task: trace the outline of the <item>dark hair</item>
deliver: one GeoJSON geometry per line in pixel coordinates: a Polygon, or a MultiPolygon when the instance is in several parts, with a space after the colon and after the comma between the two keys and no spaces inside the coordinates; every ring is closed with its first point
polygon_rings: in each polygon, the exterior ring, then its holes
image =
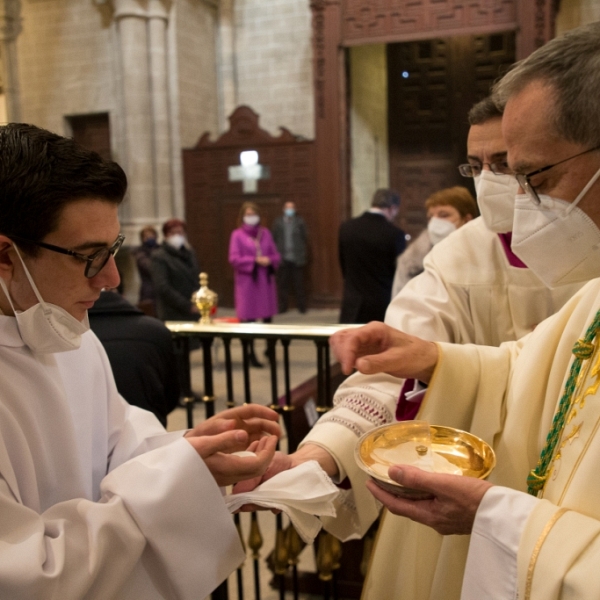
{"type": "Polygon", "coordinates": [[[372,207],[383,208],[398,207],[400,204],[400,195],[395,191],[390,189],[380,188],[374,193],[371,205],[372,207]]]}
{"type": "Polygon", "coordinates": [[[450,188],[446,188],[438,191],[429,196],[425,203],[425,208],[428,209],[437,206],[453,206],[459,213],[463,219],[468,215],[474,218],[480,215],[477,204],[470,191],[466,188],[462,186],[455,186],[450,188]]]}
{"type": "Polygon", "coordinates": [[[173,218],[168,220],[163,224],[162,229],[163,236],[167,236],[173,228],[182,226],[185,232],[187,229],[185,222],[177,218],[173,218]]]}
{"type": "MultiPolygon", "coordinates": [[[[12,235],[34,241],[40,241],[57,228],[62,209],[71,202],[87,199],[98,199],[117,204],[123,200],[127,187],[127,178],[121,167],[115,162],[103,160],[97,153],[85,149],[73,140],[27,124],[11,123],[0,127],[0,232],[8,237],[12,235]]],[[[18,247],[29,254],[35,255],[37,250],[35,246],[21,242],[18,247]]]]}
{"type": "Polygon", "coordinates": [[[470,126],[482,124],[492,119],[501,118],[503,114],[503,112],[498,106],[492,97],[488,96],[474,105],[470,110],[468,114],[468,121],[470,126]]]}

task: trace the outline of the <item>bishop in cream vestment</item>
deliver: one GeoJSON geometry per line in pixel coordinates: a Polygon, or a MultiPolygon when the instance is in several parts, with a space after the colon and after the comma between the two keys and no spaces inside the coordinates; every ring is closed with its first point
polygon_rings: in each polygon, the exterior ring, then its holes
{"type": "MultiPolygon", "coordinates": [[[[494,348],[440,344],[441,356],[422,409],[423,416],[437,422],[468,429],[492,443],[497,455],[497,466],[488,481],[513,489],[494,489],[495,496],[509,496],[517,511],[519,503],[527,507],[527,519],[515,523],[513,512],[485,508],[485,498],[479,512],[492,511],[494,530],[486,535],[478,529],[479,511],[476,521],[463,592],[463,598],[509,598],[488,585],[495,577],[494,569],[501,569],[502,577],[510,579],[510,547],[502,548],[508,560],[497,564],[489,558],[494,554],[495,537],[511,533],[518,542],[514,552],[516,586],[520,599],[550,600],[567,598],[596,599],[600,597],[600,486],[598,475],[600,460],[600,341],[596,335],[590,358],[583,362],[564,428],[553,455],[548,479],[537,501],[526,494],[528,473],[536,464],[545,442],[574,357],[572,350],[577,340],[582,339],[600,309],[600,280],[596,279],[585,286],[560,312],[543,323],[525,339],[494,348]]],[[[456,567],[456,557],[466,545],[451,536],[444,540],[442,558],[437,566],[436,579],[442,582],[456,567]]],[[[388,550],[404,545],[402,540],[388,541],[388,550]]]]}
{"type": "MultiPolygon", "coordinates": [[[[410,281],[388,307],[385,322],[390,326],[425,339],[463,344],[474,343],[494,346],[527,335],[542,321],[562,307],[583,284],[572,284],[549,290],[529,269],[512,266],[497,234],[490,232],[480,217],[465,225],[435,246],[424,262],[425,271],[410,281]]],[[[325,528],[343,540],[361,537],[377,517],[380,507],[365,487],[366,478],[355,462],[353,452],[358,437],[370,429],[394,420],[402,380],[383,374],[366,376],[358,373],[351,376],[337,391],[334,400],[335,408],[322,417],[303,441],[318,444],[330,452],[338,464],[341,479],[348,477],[353,487],[340,500],[337,519],[325,519],[325,528]]],[[[374,549],[363,597],[375,600],[388,598],[413,600],[448,599],[459,596],[461,579],[458,578],[451,594],[446,581],[440,584],[439,595],[432,566],[441,548],[442,537],[432,530],[413,524],[419,531],[417,545],[425,548],[432,561],[405,574],[398,588],[393,588],[393,579],[398,570],[397,565],[414,555],[413,541],[399,543],[400,536],[410,536],[405,527],[405,519],[386,513],[374,549]],[[394,558],[391,564],[388,538],[394,544],[394,558]]],[[[462,571],[465,554],[458,566],[462,571]]]]}

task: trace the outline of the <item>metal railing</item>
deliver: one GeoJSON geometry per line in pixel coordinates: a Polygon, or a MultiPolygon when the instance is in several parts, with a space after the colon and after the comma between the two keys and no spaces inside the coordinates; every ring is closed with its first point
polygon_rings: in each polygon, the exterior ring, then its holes
{"type": "MultiPolygon", "coordinates": [[[[233,340],[240,340],[242,347],[243,398],[246,403],[252,403],[251,372],[251,355],[254,339],[266,339],[270,376],[270,407],[280,414],[287,433],[288,452],[294,452],[301,440],[295,437],[292,422],[292,414],[295,409],[292,400],[290,346],[294,340],[313,341],[316,353],[316,410],[319,415],[331,408],[333,395],[329,340],[331,335],[349,325],[303,326],[247,323],[241,324],[224,323],[208,324],[185,322],[167,322],[177,348],[181,363],[182,395],[187,414],[188,427],[194,427],[194,406],[198,400],[192,391],[190,349],[201,343],[204,389],[201,400],[204,405],[206,419],[215,414],[213,347],[216,339],[223,341],[226,387],[226,404],[228,408],[235,406],[234,383],[231,344],[233,340]],[[279,343],[283,350],[283,395],[279,393],[279,376],[276,351],[279,343]]],[[[280,600],[286,598],[286,589],[291,588],[294,600],[299,598],[298,569],[298,557],[304,546],[291,524],[284,528],[282,515],[276,515],[276,531],[273,551],[269,557],[270,567],[277,582],[280,600]]],[[[340,565],[342,546],[339,541],[329,534],[322,532],[315,542],[316,548],[315,558],[324,600],[337,599],[336,571],[340,565]]],[[[239,513],[234,517],[242,542],[252,551],[254,600],[261,600],[259,559],[263,541],[256,513],[249,513],[249,533],[245,541],[239,513]]],[[[227,581],[211,594],[213,600],[229,599],[227,581]]],[[[245,600],[242,567],[236,572],[238,600],[245,600]]]]}

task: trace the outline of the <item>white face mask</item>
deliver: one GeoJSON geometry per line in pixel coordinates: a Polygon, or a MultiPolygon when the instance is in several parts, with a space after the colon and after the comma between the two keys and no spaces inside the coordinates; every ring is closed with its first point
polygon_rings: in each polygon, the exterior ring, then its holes
{"type": "Polygon", "coordinates": [[[432,217],[428,223],[428,232],[431,243],[435,245],[452,233],[456,228],[455,224],[450,221],[436,217],[432,217]]]}
{"type": "Polygon", "coordinates": [[[545,195],[540,195],[541,204],[537,206],[527,194],[517,194],[515,201],[515,212],[511,248],[516,255],[550,288],[564,284],[587,281],[600,276],[600,231],[591,218],[576,206],[584,196],[600,175],[600,168],[572,203],[545,195]]]}
{"type": "Polygon", "coordinates": [[[16,311],[4,280],[0,277],[0,286],[4,292],[14,312],[19,332],[24,343],[29,347],[32,352],[42,354],[55,353],[74,350],[80,347],[82,334],[90,329],[87,313],[82,323],[62,308],[56,305],[44,302],[16,246],[14,246],[33,291],[39,303],[23,311],[16,311]]]}
{"type": "Polygon", "coordinates": [[[246,215],[243,217],[243,221],[246,225],[251,226],[255,226],[259,224],[260,218],[258,215],[246,215]]]}
{"type": "Polygon", "coordinates": [[[497,175],[487,170],[482,170],[481,175],[474,177],[479,209],[485,225],[490,231],[498,233],[506,233],[512,231],[514,214],[515,197],[520,187],[514,176],[506,174],[497,175]]]}
{"type": "Polygon", "coordinates": [[[171,246],[178,251],[184,245],[186,241],[186,237],[182,234],[174,234],[166,237],[165,241],[171,246]]]}

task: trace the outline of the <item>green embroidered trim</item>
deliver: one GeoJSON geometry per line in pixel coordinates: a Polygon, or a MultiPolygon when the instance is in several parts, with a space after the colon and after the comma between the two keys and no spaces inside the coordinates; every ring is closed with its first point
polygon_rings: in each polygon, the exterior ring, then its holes
{"type": "Polygon", "coordinates": [[[548,469],[556,447],[564,429],[566,418],[571,406],[576,384],[583,362],[591,358],[595,348],[593,342],[600,328],[600,312],[599,310],[592,323],[587,330],[584,338],[577,341],[572,350],[575,357],[571,365],[569,376],[565,385],[564,391],[553,419],[552,427],[547,437],[545,446],[542,451],[536,467],[531,471],[527,479],[528,493],[532,495],[537,495],[539,491],[543,489],[548,476],[548,469]]]}

